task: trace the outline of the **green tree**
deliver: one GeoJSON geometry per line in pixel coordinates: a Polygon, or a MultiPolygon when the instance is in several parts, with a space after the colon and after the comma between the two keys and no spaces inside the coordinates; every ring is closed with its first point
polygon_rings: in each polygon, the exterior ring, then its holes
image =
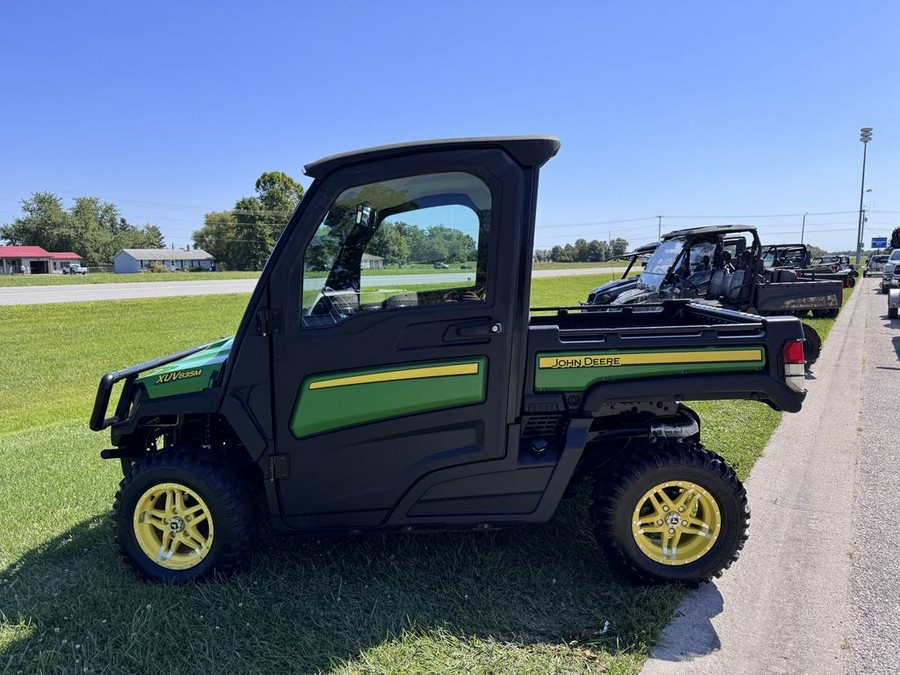
{"type": "Polygon", "coordinates": [[[23,216],[8,224],[0,227],[0,237],[11,244],[38,246],[50,251],[73,251],[81,255],[87,266],[111,262],[116,254],[123,248],[160,248],[165,245],[159,227],[152,225],[137,227],[129,223],[119,212],[116,206],[93,197],[77,197],[69,210],[64,209],[60,197],[47,192],[40,192],[21,202],[23,216]]]}
{"type": "Polygon", "coordinates": [[[574,247],[573,260],[577,262],[588,262],[590,253],[588,243],[585,239],[581,238],[575,241],[574,247]]]}
{"type": "Polygon", "coordinates": [[[232,269],[258,270],[262,268],[295,209],[304,195],[304,188],[290,176],[280,171],[262,173],[255,183],[256,195],[239,199],[232,210],[206,214],[203,226],[191,235],[195,245],[213,255],[219,262],[232,269]]]}
{"type": "Polygon", "coordinates": [[[609,242],[609,257],[620,257],[627,251],[628,245],[627,239],[617,238],[609,242]]]}
{"type": "Polygon", "coordinates": [[[234,212],[235,221],[234,238],[232,242],[228,264],[232,269],[249,270],[257,270],[262,269],[275,243],[272,225],[268,220],[267,215],[258,199],[254,197],[245,197],[236,202],[234,212]]]}
{"type": "Polygon", "coordinates": [[[392,223],[385,220],[373,236],[367,248],[367,252],[384,258],[387,264],[397,264],[401,266],[409,261],[411,252],[410,242],[404,236],[404,226],[408,230],[409,226],[404,223],[392,223]]]}
{"type": "Polygon", "coordinates": [[[232,211],[208,212],[204,218],[204,224],[201,229],[193,233],[192,238],[196,247],[201,249],[212,255],[218,262],[230,267],[231,248],[234,244],[236,238],[235,217],[232,211]]]}
{"type": "Polygon", "coordinates": [[[601,262],[607,259],[608,247],[607,243],[596,240],[593,240],[588,243],[588,255],[587,260],[591,262],[601,262]]]}
{"type": "Polygon", "coordinates": [[[900,227],[896,227],[892,232],[890,240],[890,246],[895,249],[900,247],[900,227]]]}

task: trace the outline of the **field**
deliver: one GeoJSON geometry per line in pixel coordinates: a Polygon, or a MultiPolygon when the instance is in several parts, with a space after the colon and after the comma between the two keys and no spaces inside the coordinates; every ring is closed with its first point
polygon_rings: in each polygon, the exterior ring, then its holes
{"type": "MultiPolygon", "coordinates": [[[[539,529],[481,533],[323,538],[265,536],[249,570],[226,581],[177,588],[139,583],[116,555],[108,514],[120,475],[118,464],[98,459],[109,436],[90,432],[86,425],[97,383],[102,373],[235,332],[247,295],[50,305],[0,307],[0,514],[0,673],[315,673],[539,673],[636,672],[685,591],[680,587],[650,588],[625,585],[611,575],[587,528],[587,494],[565,503],[551,523],[539,529]]],[[[763,405],[745,402],[699,404],[706,444],[727,457],[745,478],[781,416],[763,405]]],[[[575,304],[607,277],[584,276],[534,280],[532,305],[575,304]]]]}

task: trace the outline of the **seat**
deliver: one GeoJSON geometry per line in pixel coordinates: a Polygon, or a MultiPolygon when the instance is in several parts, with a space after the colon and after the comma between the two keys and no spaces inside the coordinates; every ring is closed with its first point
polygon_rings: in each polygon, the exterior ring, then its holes
{"type": "Polygon", "coordinates": [[[726,270],[720,268],[714,271],[709,282],[707,293],[707,298],[714,299],[721,297],[724,293],[727,287],[727,282],[728,276],[725,271],[726,270]]]}
{"type": "Polygon", "coordinates": [[[726,301],[731,303],[738,304],[741,299],[744,287],[746,275],[746,270],[738,270],[728,278],[727,291],[723,294],[726,301]]]}

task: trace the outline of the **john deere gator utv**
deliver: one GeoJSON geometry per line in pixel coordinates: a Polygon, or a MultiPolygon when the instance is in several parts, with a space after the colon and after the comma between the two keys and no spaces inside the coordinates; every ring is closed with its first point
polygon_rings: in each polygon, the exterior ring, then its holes
{"type": "Polygon", "coordinates": [[[264,518],[281,531],[343,533],[475,530],[545,523],[580,486],[593,490],[592,524],[597,539],[619,568],[636,580],[655,582],[708,580],[732,565],[748,534],[747,494],[731,467],[701,444],[700,420],[685,400],[748,399],[796,413],[805,398],[801,325],[794,317],[763,318],[684,301],[584,313],[573,307],[542,314],[528,311],[538,171],[560,148],[552,136],[431,141],[370,149],[326,158],[305,167],[314,181],[274,248],[234,337],[103,375],[90,422],[92,430],[110,429],[112,445],[101,456],[121,461],[124,474],[114,505],[116,539],[126,560],[143,578],[178,583],[235,571],[253,552],[258,523],[264,518]],[[367,274],[376,235],[386,227],[401,234],[439,222],[452,223],[477,259],[473,270],[382,281],[367,274]],[[113,415],[106,412],[115,383],[123,383],[113,415]]]}

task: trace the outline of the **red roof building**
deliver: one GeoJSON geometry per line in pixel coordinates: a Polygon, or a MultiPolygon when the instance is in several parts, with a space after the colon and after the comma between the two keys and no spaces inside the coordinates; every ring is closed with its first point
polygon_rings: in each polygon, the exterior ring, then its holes
{"type": "Polygon", "coordinates": [[[82,259],[78,254],[70,252],[49,252],[38,246],[0,246],[0,274],[38,274],[61,273],[69,263],[78,262],[82,259]]]}

